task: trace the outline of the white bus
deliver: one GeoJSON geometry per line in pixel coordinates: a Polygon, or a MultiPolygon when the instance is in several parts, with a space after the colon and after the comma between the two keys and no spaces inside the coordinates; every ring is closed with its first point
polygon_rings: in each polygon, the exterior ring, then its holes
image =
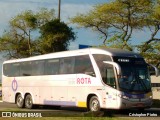
{"type": "Polygon", "coordinates": [[[86,49],[54,53],[27,58],[6,61],[3,63],[2,80],[2,97],[3,101],[7,102],[16,103],[19,108],[25,107],[31,109],[35,104],[42,105],[65,106],[83,107],[87,108],[91,111],[98,111],[102,108],[107,109],[120,109],[141,108],[143,109],[151,106],[152,102],[152,97],[150,80],[150,76],[148,70],[147,65],[142,57],[138,54],[131,52],[118,49],[108,49],[88,48],[86,49]]]}

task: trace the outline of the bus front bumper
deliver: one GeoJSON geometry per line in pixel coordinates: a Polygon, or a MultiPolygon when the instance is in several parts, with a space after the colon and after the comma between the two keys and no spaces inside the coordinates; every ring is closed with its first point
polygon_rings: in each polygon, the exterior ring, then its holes
{"type": "Polygon", "coordinates": [[[121,99],[121,100],[119,104],[119,108],[121,109],[125,109],[140,108],[150,108],[153,102],[152,103],[152,99],[148,98],[149,99],[121,99]]]}

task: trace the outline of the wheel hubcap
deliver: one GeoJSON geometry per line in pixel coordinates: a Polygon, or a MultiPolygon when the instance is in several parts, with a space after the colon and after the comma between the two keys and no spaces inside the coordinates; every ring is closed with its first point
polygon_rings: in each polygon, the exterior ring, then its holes
{"type": "Polygon", "coordinates": [[[93,100],[92,103],[92,109],[91,107],[92,111],[98,111],[99,107],[99,102],[97,100],[93,100]]]}
{"type": "Polygon", "coordinates": [[[32,103],[31,99],[27,99],[26,104],[28,106],[30,106],[32,103]]]}
{"type": "Polygon", "coordinates": [[[18,106],[21,106],[23,104],[23,100],[20,96],[17,101],[18,106]]]}

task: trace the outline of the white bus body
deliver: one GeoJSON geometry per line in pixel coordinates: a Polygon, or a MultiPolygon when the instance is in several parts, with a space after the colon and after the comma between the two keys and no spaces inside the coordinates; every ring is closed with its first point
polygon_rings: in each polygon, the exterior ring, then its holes
{"type": "Polygon", "coordinates": [[[3,101],[12,103],[16,103],[18,107],[32,108],[34,104],[43,105],[68,106],[83,107],[88,108],[92,111],[97,111],[101,108],[108,109],[114,109],[143,108],[150,107],[152,103],[152,95],[150,85],[150,80],[147,69],[146,70],[146,65],[141,56],[135,53],[121,50],[117,49],[109,49],[87,48],[89,49],[76,50],[72,51],[60,52],[37,56],[28,58],[5,61],[3,64],[2,77],[2,97],[3,101]],[[140,70],[138,72],[143,80],[140,81],[146,81],[142,84],[138,83],[140,79],[135,78],[129,83],[129,78],[125,78],[125,73],[128,68],[124,68],[123,65],[124,63],[128,67],[130,71],[133,67],[133,71],[131,73],[136,70],[140,70]],[[134,63],[145,68],[135,68],[136,65],[131,64],[133,58],[134,63]],[[127,81],[120,83],[120,79],[127,81]],[[145,73],[143,76],[143,71],[145,73]]]}

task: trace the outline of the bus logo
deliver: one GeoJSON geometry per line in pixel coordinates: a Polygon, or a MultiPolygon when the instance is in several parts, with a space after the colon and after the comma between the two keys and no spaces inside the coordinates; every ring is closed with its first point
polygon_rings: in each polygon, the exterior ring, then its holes
{"type": "Polygon", "coordinates": [[[12,82],[12,90],[15,91],[17,90],[18,86],[18,84],[16,80],[15,81],[15,77],[14,80],[12,82]]]}
{"type": "Polygon", "coordinates": [[[91,84],[91,79],[89,78],[77,78],[77,84],[91,84]]]}

